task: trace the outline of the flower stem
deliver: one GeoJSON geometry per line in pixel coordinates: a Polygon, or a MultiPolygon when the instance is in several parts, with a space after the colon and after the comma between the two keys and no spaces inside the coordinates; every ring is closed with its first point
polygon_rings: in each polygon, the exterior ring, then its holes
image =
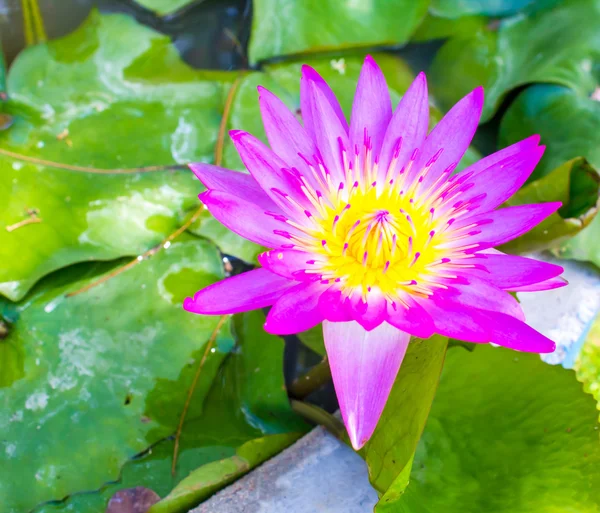
{"type": "Polygon", "coordinates": [[[307,420],[311,422],[322,426],[337,438],[340,439],[345,435],[345,429],[343,423],[338,418],[319,407],[305,402],[292,399],[291,404],[292,410],[307,420]]]}
{"type": "Polygon", "coordinates": [[[327,357],[325,357],[322,361],[313,367],[305,374],[293,381],[289,388],[289,392],[290,396],[296,399],[303,399],[319,388],[324,384],[331,380],[331,373],[327,357]]]}

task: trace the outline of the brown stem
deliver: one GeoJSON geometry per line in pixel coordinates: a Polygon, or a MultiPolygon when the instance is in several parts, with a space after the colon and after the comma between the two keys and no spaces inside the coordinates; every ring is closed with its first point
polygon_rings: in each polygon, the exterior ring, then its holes
{"type": "Polygon", "coordinates": [[[296,379],[289,387],[289,394],[296,399],[304,399],[323,385],[331,380],[331,373],[327,357],[325,357],[322,361],[313,367],[305,374],[296,379]]]}
{"type": "Polygon", "coordinates": [[[343,423],[338,418],[319,407],[308,403],[291,399],[291,409],[304,418],[317,425],[321,425],[337,438],[340,439],[345,435],[345,429],[343,423]]]}

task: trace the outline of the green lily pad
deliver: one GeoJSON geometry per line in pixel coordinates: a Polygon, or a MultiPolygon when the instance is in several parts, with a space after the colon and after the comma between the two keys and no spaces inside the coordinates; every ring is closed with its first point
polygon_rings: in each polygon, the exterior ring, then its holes
{"type": "Polygon", "coordinates": [[[292,2],[285,0],[254,0],[253,5],[252,33],[249,48],[249,54],[251,65],[263,60],[285,55],[336,50],[357,47],[367,47],[381,45],[398,45],[406,43],[425,15],[429,2],[425,0],[376,0],[372,2],[346,2],[341,4],[335,0],[307,0],[299,2],[292,2]]]}
{"type": "Polygon", "coordinates": [[[536,354],[518,353],[506,349],[482,346],[472,353],[458,348],[449,351],[438,390],[425,431],[415,455],[409,486],[406,491],[391,489],[381,499],[376,509],[377,513],[430,513],[444,511],[468,513],[502,513],[551,512],[596,513],[599,506],[600,475],[597,470],[600,464],[600,447],[596,405],[592,396],[585,394],[573,371],[547,365],[536,354]]]}
{"type": "Polygon", "coordinates": [[[187,513],[189,509],[211,495],[220,488],[234,481],[258,465],[275,455],[298,439],[301,434],[295,433],[285,433],[251,440],[238,448],[234,456],[210,463],[195,470],[172,490],[166,497],[149,509],[148,513],[187,513]]]}
{"type": "MultiPolygon", "coordinates": [[[[281,442],[280,449],[295,440],[300,433],[306,432],[308,426],[292,412],[285,389],[283,373],[283,339],[265,333],[262,329],[265,318],[262,312],[256,311],[234,316],[233,326],[236,340],[236,349],[228,354],[218,373],[199,413],[190,409],[183,427],[175,476],[171,472],[174,443],[172,438],[165,439],[126,464],[117,483],[109,484],[97,492],[73,495],[59,504],[40,506],[34,513],[98,513],[104,510],[110,497],[118,490],[144,485],[164,497],[195,470],[212,463],[231,458],[240,450],[243,458],[252,458],[253,441],[269,435],[284,435],[273,440],[281,442]],[[240,448],[250,441],[250,454],[240,448]]],[[[150,392],[156,398],[165,397],[165,387],[178,390],[182,399],[191,385],[183,373],[175,379],[165,380],[150,392]]],[[[227,484],[224,479],[219,481],[219,487],[227,484]]],[[[264,457],[269,457],[270,453],[260,451],[264,457]]]]}
{"type": "Polygon", "coordinates": [[[560,209],[524,235],[505,244],[502,249],[510,253],[524,253],[534,251],[539,251],[556,247],[580,232],[584,233],[591,229],[598,210],[598,205],[600,193],[600,177],[597,172],[584,158],[576,158],[563,164],[549,174],[523,187],[507,201],[507,205],[516,205],[560,201],[563,205],[560,209]]]}
{"type": "Polygon", "coordinates": [[[168,38],[123,15],[102,15],[94,10],[85,23],[65,38],[26,49],[12,65],[8,78],[9,101],[7,105],[15,121],[11,128],[0,133],[0,257],[4,263],[0,272],[0,293],[18,301],[39,278],[56,269],[81,261],[140,254],[158,243],[178,227],[186,211],[198,205],[196,195],[203,189],[188,169],[170,171],[159,167],[185,162],[211,160],[231,75],[224,73],[199,72],[183,63],[168,38]],[[133,172],[141,166],[159,166],[157,171],[133,172]],[[37,224],[19,225],[34,220],[37,224]]]}
{"type": "Polygon", "coordinates": [[[578,380],[584,384],[585,391],[593,395],[600,405],[600,316],[598,316],[594,322],[590,331],[587,336],[577,359],[575,367],[578,380]]]}
{"type": "Polygon", "coordinates": [[[380,494],[384,494],[392,486],[395,490],[404,490],[408,484],[408,478],[414,453],[424,428],[438,385],[448,342],[448,338],[437,335],[427,340],[413,339],[410,344],[382,415],[373,436],[361,452],[367,463],[371,483],[380,494]]]}
{"type": "MultiPolygon", "coordinates": [[[[583,96],[568,88],[554,85],[536,85],[527,88],[517,97],[504,116],[501,124],[499,138],[502,145],[508,145],[530,133],[540,133],[543,143],[547,145],[544,157],[532,176],[533,180],[545,175],[551,171],[551,167],[578,156],[584,156],[596,170],[595,178],[600,168],[600,104],[593,99],[583,96]]],[[[590,224],[587,228],[563,244],[555,252],[557,256],[593,262],[600,267],[600,219],[588,217],[583,224],[590,224]]],[[[590,215],[595,212],[592,208],[590,215]]]]}
{"type": "Polygon", "coordinates": [[[160,16],[167,16],[176,12],[196,2],[198,0],[135,0],[136,3],[142,6],[160,16]]]}
{"type": "Polygon", "coordinates": [[[541,135],[541,143],[546,145],[544,156],[530,177],[530,181],[534,181],[547,174],[566,161],[581,156],[586,158],[596,169],[600,169],[600,103],[586,95],[580,95],[576,91],[566,87],[546,84],[539,84],[528,87],[516,97],[502,118],[499,133],[499,145],[505,147],[534,133],[541,135]]]}
{"type": "Polygon", "coordinates": [[[570,87],[583,96],[595,89],[594,63],[600,49],[600,33],[597,29],[600,22],[600,0],[574,0],[559,4],[554,7],[503,21],[497,31],[493,28],[482,29],[467,37],[456,37],[447,42],[437,55],[429,75],[432,81],[432,91],[444,109],[448,108],[471,90],[480,85],[484,85],[486,98],[482,120],[487,120],[492,116],[507,93],[518,86],[534,82],[556,83],[570,87]]]}
{"type": "MultiPolygon", "coordinates": [[[[91,289],[70,297],[66,296],[91,282],[94,278],[74,276],[79,270],[68,269],[49,278],[23,303],[14,307],[17,318],[1,345],[10,344],[22,360],[23,372],[10,386],[0,389],[2,446],[0,466],[5,472],[0,484],[0,500],[6,513],[28,511],[40,502],[61,498],[73,492],[94,489],[118,476],[120,467],[131,457],[173,432],[178,422],[188,388],[205,346],[218,325],[219,318],[190,315],[180,307],[185,296],[223,277],[221,258],[214,245],[187,235],[149,259],[91,289]]],[[[223,358],[234,344],[226,323],[219,331],[214,348],[204,365],[190,413],[192,417],[201,414],[203,400],[223,358]]]]}
{"type": "Polygon", "coordinates": [[[441,39],[446,39],[450,37],[467,37],[484,27],[488,23],[488,19],[483,16],[463,16],[458,19],[452,19],[435,16],[430,10],[421,24],[411,38],[411,42],[415,43],[441,39]]]}

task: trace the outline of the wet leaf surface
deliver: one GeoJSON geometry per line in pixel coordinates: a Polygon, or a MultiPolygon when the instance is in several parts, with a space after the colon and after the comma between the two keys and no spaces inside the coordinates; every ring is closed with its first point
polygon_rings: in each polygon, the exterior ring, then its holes
{"type": "Polygon", "coordinates": [[[197,193],[203,189],[187,169],[105,174],[99,171],[158,166],[212,159],[227,89],[233,77],[225,73],[196,71],[183,63],[168,38],[123,15],[101,15],[93,11],[87,21],[68,37],[26,49],[12,65],[8,79],[9,107],[15,121],[11,128],[0,133],[0,258],[7,263],[0,272],[0,292],[13,300],[19,300],[39,278],[54,270],[73,263],[93,259],[102,260],[140,253],[156,244],[177,227],[186,210],[197,206],[197,193]],[[40,221],[25,226],[33,217],[40,221]]]}
{"type": "Polygon", "coordinates": [[[291,2],[284,0],[254,0],[253,5],[253,15],[252,32],[249,49],[250,64],[285,55],[336,50],[357,47],[370,47],[382,45],[397,45],[406,43],[426,13],[428,4],[427,0],[377,0],[370,2],[346,2],[342,4],[334,0],[307,0],[300,2],[291,2]]]}
{"type": "Polygon", "coordinates": [[[543,363],[538,356],[485,345],[472,352],[457,348],[449,350],[439,387],[423,437],[416,451],[408,489],[393,487],[380,499],[376,512],[413,513],[430,513],[444,511],[471,513],[519,513],[549,511],[569,511],[575,513],[594,513],[598,511],[600,444],[598,440],[598,414],[593,396],[584,393],[573,371],[543,363]]]}
{"type": "Polygon", "coordinates": [[[430,11],[437,16],[449,18],[459,18],[467,15],[506,16],[515,14],[519,12],[534,12],[546,8],[552,7],[560,3],[560,0],[432,0],[430,7],[430,11]]]}
{"type": "Polygon", "coordinates": [[[595,88],[594,63],[600,50],[600,34],[597,28],[600,21],[600,2],[596,0],[573,0],[527,15],[519,15],[503,21],[497,29],[493,27],[480,30],[469,36],[453,38],[438,52],[429,75],[432,81],[432,91],[443,109],[448,108],[471,90],[480,85],[484,86],[486,99],[482,119],[487,120],[492,116],[507,93],[516,87],[534,82],[556,83],[570,87],[583,96],[592,92],[595,88]]]}
{"type": "MultiPolygon", "coordinates": [[[[186,295],[222,277],[221,257],[215,247],[190,235],[153,257],[85,292],[69,297],[65,296],[90,282],[94,278],[83,277],[70,284],[72,273],[64,271],[45,280],[28,299],[14,308],[18,316],[2,346],[18,351],[23,371],[15,376],[10,387],[0,389],[0,430],[3,434],[0,465],[5,471],[0,487],[0,502],[8,513],[27,511],[42,501],[61,498],[75,491],[92,490],[117,477],[121,467],[130,457],[174,432],[196,366],[219,321],[217,317],[194,316],[183,311],[181,304],[186,295]],[[179,377],[181,386],[169,385],[179,377]]],[[[221,362],[234,343],[226,323],[216,335],[214,350],[208,357],[195,393],[191,415],[200,415],[203,401],[221,362]]]]}
{"type": "MultiPolygon", "coordinates": [[[[236,342],[235,349],[229,353],[217,374],[203,404],[198,389],[184,423],[175,476],[170,475],[175,441],[171,438],[164,439],[140,456],[130,461],[123,467],[119,482],[107,485],[97,492],[73,495],[64,502],[37,508],[35,513],[97,513],[103,511],[108,500],[119,489],[138,486],[150,488],[164,498],[172,489],[193,471],[208,464],[234,457],[238,449],[245,443],[269,435],[284,434],[280,440],[290,442],[309,428],[290,408],[283,377],[283,342],[281,338],[266,334],[262,328],[265,318],[261,311],[234,316],[232,326],[236,342]]],[[[180,417],[183,401],[188,391],[198,360],[193,365],[184,367],[179,376],[160,379],[146,397],[146,408],[154,411],[163,425],[169,424],[173,430],[180,417]],[[166,403],[176,397],[173,405],[165,409],[166,403]]],[[[250,455],[241,450],[241,456],[249,461],[266,452],[250,450],[250,455]]],[[[213,491],[226,484],[224,480],[215,480],[213,491]]],[[[154,431],[156,437],[162,432],[154,431]]]]}

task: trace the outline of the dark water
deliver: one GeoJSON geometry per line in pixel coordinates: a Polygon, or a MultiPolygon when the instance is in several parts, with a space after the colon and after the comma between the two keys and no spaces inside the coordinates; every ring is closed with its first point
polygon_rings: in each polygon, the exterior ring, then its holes
{"type": "MultiPolygon", "coordinates": [[[[48,37],[52,39],[68,34],[84,21],[92,8],[97,8],[104,12],[119,12],[128,14],[136,18],[139,22],[149,26],[171,37],[186,62],[197,68],[229,70],[246,66],[245,51],[250,33],[251,13],[250,0],[199,0],[171,15],[162,18],[130,0],[37,0],[48,37]]],[[[21,0],[0,0],[0,37],[8,62],[12,61],[17,54],[25,45],[21,0]]]]}

